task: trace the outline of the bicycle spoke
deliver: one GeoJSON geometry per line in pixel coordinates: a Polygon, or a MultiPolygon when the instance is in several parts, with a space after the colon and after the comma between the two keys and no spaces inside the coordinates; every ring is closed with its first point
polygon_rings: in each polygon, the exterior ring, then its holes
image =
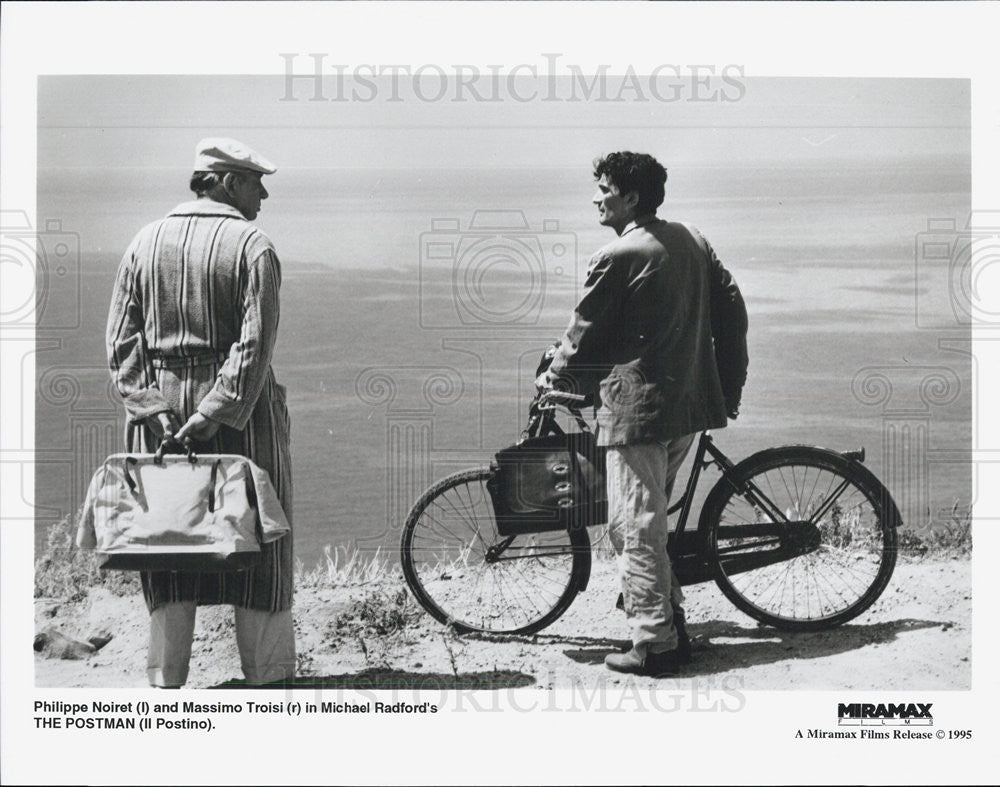
{"type": "MultiPolygon", "coordinates": [[[[471,493],[466,486],[465,491],[469,501],[470,510],[475,510],[475,506],[471,497],[471,493]]],[[[477,527],[477,535],[483,545],[484,550],[488,550],[485,540],[482,535],[481,529],[477,527]]],[[[480,485],[480,493],[483,495],[489,494],[482,483],[480,485]]],[[[491,530],[495,531],[495,527],[491,521],[491,530]]]]}
{"type": "Polygon", "coordinates": [[[816,489],[823,474],[817,471],[815,479],[811,488],[809,494],[806,498],[809,502],[807,506],[807,510],[812,508],[812,502],[815,498],[816,489]]]}
{"type": "Polygon", "coordinates": [[[783,473],[779,467],[778,475],[781,480],[788,498],[792,504],[796,504],[797,498],[788,488],[786,479],[783,473]]]}
{"type": "MultiPolygon", "coordinates": [[[[478,524],[472,513],[474,527],[470,528],[474,531],[474,535],[478,537],[483,544],[484,551],[488,548],[483,539],[478,524]]],[[[445,499],[449,506],[460,519],[463,516],[457,506],[455,502],[453,502],[449,496],[445,499]]],[[[475,511],[474,507],[470,506],[470,511],[475,511]]],[[[459,492],[458,497],[461,503],[461,496],[459,492]]]]}
{"type": "Polygon", "coordinates": [[[810,517],[810,521],[821,518],[833,505],[839,497],[848,486],[850,482],[845,479],[838,487],[836,491],[825,501],[821,505],[819,509],[810,517]]]}
{"type": "MultiPolygon", "coordinates": [[[[519,588],[521,596],[533,610],[537,614],[540,616],[545,612],[532,599],[525,586],[512,583],[512,594],[517,594],[519,588]]],[[[514,568],[514,570],[521,574],[522,578],[525,578],[519,566],[514,568]]]]}
{"type": "Polygon", "coordinates": [[[782,512],[788,519],[775,534],[768,538],[761,529],[773,518],[747,495],[730,491],[716,518],[714,550],[719,584],[737,604],[756,617],[776,623],[787,622],[791,628],[802,624],[844,619],[867,607],[884,586],[896,558],[885,538],[893,533],[884,524],[878,497],[867,494],[847,465],[843,471],[833,469],[840,466],[826,461],[822,451],[806,448],[773,454],[769,464],[737,481],[736,486],[766,494],[768,506],[782,512]],[[791,557],[780,559],[784,549],[792,550],[791,557]],[[760,555],[760,562],[754,563],[754,555],[760,555]]]}
{"type": "Polygon", "coordinates": [[[410,515],[404,536],[403,552],[404,572],[419,601],[439,618],[458,624],[460,628],[499,632],[518,631],[535,627],[572,598],[575,556],[570,536],[565,530],[514,537],[499,536],[487,483],[489,470],[461,473],[440,483],[410,515]]]}
{"type": "MultiPolygon", "coordinates": [[[[463,542],[462,538],[447,527],[439,520],[428,513],[427,518],[432,525],[438,528],[451,537],[457,542],[463,542]]],[[[423,539],[430,539],[430,536],[422,533],[418,534],[415,533],[413,537],[423,539]]]]}

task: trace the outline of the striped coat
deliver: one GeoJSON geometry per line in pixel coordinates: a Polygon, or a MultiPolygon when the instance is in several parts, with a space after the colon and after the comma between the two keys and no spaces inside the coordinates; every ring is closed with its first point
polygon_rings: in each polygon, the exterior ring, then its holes
{"type": "MultiPolygon", "coordinates": [[[[232,207],[205,198],[180,205],[165,218],[143,228],[132,242],[119,265],[107,328],[107,349],[112,376],[124,400],[128,418],[127,450],[151,453],[158,443],[143,419],[171,408],[183,424],[195,410],[224,424],[212,442],[195,447],[202,453],[232,453],[249,457],[269,474],[288,519],[293,519],[288,417],[285,389],[276,382],[270,363],[278,326],[280,265],[271,241],[232,207]]],[[[200,604],[227,604],[267,611],[291,609],[293,569],[292,535],[264,546],[264,560],[261,566],[242,572],[143,572],[142,585],[149,610],[170,601],[194,601],[200,604]]]]}

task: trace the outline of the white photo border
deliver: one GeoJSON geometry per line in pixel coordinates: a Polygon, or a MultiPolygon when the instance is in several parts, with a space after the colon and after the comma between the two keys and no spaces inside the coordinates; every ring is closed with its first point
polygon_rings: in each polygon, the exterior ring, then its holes
{"type": "MultiPolygon", "coordinates": [[[[0,488],[3,492],[0,540],[2,781],[6,783],[222,783],[251,779],[258,783],[324,782],[491,783],[509,781],[778,783],[867,781],[988,782],[995,777],[996,634],[990,600],[997,597],[997,572],[987,563],[1000,541],[991,524],[1000,514],[1000,483],[990,458],[1000,447],[1000,415],[989,406],[998,383],[986,332],[974,328],[980,360],[973,438],[982,456],[974,533],[973,690],[920,694],[955,725],[973,728],[977,737],[966,747],[863,747],[791,740],[795,727],[824,725],[844,695],[837,692],[747,692],[739,713],[564,713],[514,712],[533,703],[528,693],[448,709],[433,718],[340,719],[242,719],[213,734],[128,734],[36,729],[32,720],[34,700],[134,699],[143,692],[34,689],[31,604],[33,535],[31,506],[12,495],[14,462],[30,458],[30,447],[0,464],[0,488]]],[[[661,63],[741,63],[747,76],[971,78],[972,82],[973,210],[1000,208],[1000,73],[994,68],[998,7],[990,3],[363,3],[66,3],[5,3],[0,34],[2,116],[0,205],[24,208],[35,221],[36,79],[45,74],[283,74],[282,52],[335,52],[341,63],[539,63],[540,53],[556,52],[585,69],[607,63],[647,70],[661,63]]],[[[12,426],[34,414],[30,333],[0,338],[0,445],[9,446],[12,426]]],[[[864,701],[889,701],[874,691],[864,701]]]]}

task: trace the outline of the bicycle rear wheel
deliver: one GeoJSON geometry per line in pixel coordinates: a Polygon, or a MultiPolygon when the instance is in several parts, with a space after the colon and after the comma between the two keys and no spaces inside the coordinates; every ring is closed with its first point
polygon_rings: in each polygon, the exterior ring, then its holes
{"type": "Polygon", "coordinates": [[[459,632],[531,633],[546,627],[564,613],[577,593],[584,562],[581,555],[589,552],[589,539],[585,529],[506,537],[499,535],[487,483],[493,471],[485,468],[458,472],[435,484],[418,500],[407,517],[401,540],[401,562],[406,580],[417,601],[437,620],[454,626],[459,632]]]}
{"type": "Polygon", "coordinates": [[[837,626],[861,614],[881,595],[890,578],[896,562],[898,513],[887,490],[861,465],[826,449],[792,446],[762,451],[739,464],[730,477],[721,479],[706,500],[701,527],[707,538],[706,550],[718,587],[741,610],[761,622],[786,630],[815,631],[837,626]]]}

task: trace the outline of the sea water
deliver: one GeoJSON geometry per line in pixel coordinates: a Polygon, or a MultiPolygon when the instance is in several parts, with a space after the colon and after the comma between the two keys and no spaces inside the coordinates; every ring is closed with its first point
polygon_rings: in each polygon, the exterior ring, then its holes
{"type": "MultiPolygon", "coordinates": [[[[288,386],[292,429],[296,554],[309,566],[321,559],[325,544],[394,552],[406,512],[426,486],[450,472],[488,462],[494,451],[515,441],[523,424],[537,358],[565,326],[582,285],[589,255],[615,236],[597,223],[587,171],[484,169],[292,171],[274,186],[257,222],[270,235],[282,260],[281,318],[273,364],[278,380],[288,386]]],[[[932,296],[951,286],[944,262],[921,257],[929,219],[954,219],[959,236],[969,209],[968,161],[941,157],[894,161],[879,169],[819,163],[724,170],[700,169],[668,190],[661,216],[698,225],[737,278],[750,310],[750,369],[739,420],[716,434],[716,443],[734,460],[771,445],[803,443],[845,450],[866,446],[869,466],[890,485],[908,525],[922,530],[974,502],[970,461],[972,391],[967,329],[932,296]]],[[[134,172],[44,169],[39,172],[38,221],[51,220],[47,249],[64,236],[79,246],[78,260],[60,275],[52,263],[46,271],[37,340],[34,480],[26,469],[21,492],[36,502],[36,547],[43,543],[47,528],[79,507],[90,476],[105,455],[121,449],[123,418],[106,370],[103,337],[115,267],[134,231],[189,197],[173,173],[151,172],[152,186],[140,189],[134,172]]]]}

